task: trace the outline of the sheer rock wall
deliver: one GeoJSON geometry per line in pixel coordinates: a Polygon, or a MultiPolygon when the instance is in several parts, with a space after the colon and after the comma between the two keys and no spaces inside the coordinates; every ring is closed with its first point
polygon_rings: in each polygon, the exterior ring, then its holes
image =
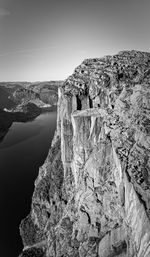
{"type": "Polygon", "coordinates": [[[24,249],[21,256],[74,257],[150,257],[150,143],[150,53],[134,51],[125,51],[113,56],[108,56],[98,59],[88,59],[75,69],[74,73],[67,79],[59,90],[58,112],[57,119],[57,127],[50,151],[45,163],[40,169],[38,177],[35,183],[35,189],[32,199],[31,213],[21,224],[20,229],[24,245],[24,249]]]}

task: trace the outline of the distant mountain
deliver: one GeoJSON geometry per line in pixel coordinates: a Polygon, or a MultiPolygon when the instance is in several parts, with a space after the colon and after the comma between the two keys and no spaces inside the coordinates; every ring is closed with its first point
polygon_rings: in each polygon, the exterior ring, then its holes
{"type": "Polygon", "coordinates": [[[57,99],[58,99],[57,95],[58,87],[62,85],[63,81],[49,81],[44,82],[37,82],[33,83],[29,82],[0,82],[0,109],[4,109],[4,108],[9,110],[11,109],[15,109],[18,105],[22,104],[26,104],[31,101],[36,100],[36,104],[38,105],[38,99],[44,103],[52,106],[57,104],[57,99]]]}
{"type": "Polygon", "coordinates": [[[9,109],[13,108],[17,105],[15,101],[12,96],[16,90],[18,90],[24,88],[25,84],[24,82],[22,83],[15,82],[17,83],[11,82],[0,82],[0,109],[4,109],[5,108],[9,109]]]}
{"type": "Polygon", "coordinates": [[[7,89],[8,88],[4,89],[6,88],[0,86],[0,108],[3,109],[6,107],[9,109],[15,106],[15,102],[9,98],[11,94],[10,93],[7,89]]]}
{"type": "Polygon", "coordinates": [[[22,121],[24,122],[34,118],[44,111],[51,111],[56,110],[56,108],[58,97],[58,87],[63,85],[63,81],[52,81],[48,82],[38,82],[34,83],[28,82],[0,82],[0,141],[6,135],[10,127],[14,121],[22,121]]]}
{"type": "Polygon", "coordinates": [[[55,105],[58,99],[57,93],[58,89],[58,87],[62,86],[63,82],[64,81],[48,81],[50,82],[46,81],[48,82],[39,82],[33,83],[27,88],[30,89],[39,94],[40,100],[44,101],[43,102],[51,105],[55,105]]]}

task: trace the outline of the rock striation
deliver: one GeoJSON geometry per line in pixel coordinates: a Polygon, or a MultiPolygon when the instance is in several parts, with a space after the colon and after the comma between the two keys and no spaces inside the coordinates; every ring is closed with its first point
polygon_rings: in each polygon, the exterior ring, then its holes
{"type": "Polygon", "coordinates": [[[59,91],[57,127],[50,151],[44,164],[39,170],[39,174],[35,182],[35,188],[32,199],[31,212],[21,223],[20,230],[24,246],[21,257],[33,256],[42,257],[138,257],[150,257],[150,251],[150,132],[150,53],[135,51],[122,51],[116,55],[93,59],[86,59],[63,84],[59,91]]]}

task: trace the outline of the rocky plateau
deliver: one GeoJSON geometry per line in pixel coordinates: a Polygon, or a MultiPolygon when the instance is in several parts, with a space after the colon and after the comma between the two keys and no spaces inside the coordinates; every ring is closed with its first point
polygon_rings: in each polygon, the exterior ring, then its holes
{"type": "Polygon", "coordinates": [[[77,67],[72,75],[65,80],[62,86],[58,89],[57,120],[57,128],[48,156],[40,170],[35,183],[35,188],[32,198],[31,210],[29,214],[20,224],[20,232],[24,247],[20,257],[137,257],[150,257],[150,53],[134,51],[121,51],[116,55],[84,60],[82,64],[77,67]]]}

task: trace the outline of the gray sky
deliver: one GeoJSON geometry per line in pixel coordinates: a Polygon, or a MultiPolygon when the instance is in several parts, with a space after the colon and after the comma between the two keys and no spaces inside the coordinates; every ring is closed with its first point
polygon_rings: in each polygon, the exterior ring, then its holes
{"type": "Polygon", "coordinates": [[[149,51],[150,41],[150,0],[79,0],[81,1],[64,0],[0,0],[0,81],[32,81],[43,80],[64,79],[71,74],[77,65],[78,65],[86,58],[100,57],[107,54],[114,54],[121,50],[129,50],[134,49],[138,50],[149,51]]]}

